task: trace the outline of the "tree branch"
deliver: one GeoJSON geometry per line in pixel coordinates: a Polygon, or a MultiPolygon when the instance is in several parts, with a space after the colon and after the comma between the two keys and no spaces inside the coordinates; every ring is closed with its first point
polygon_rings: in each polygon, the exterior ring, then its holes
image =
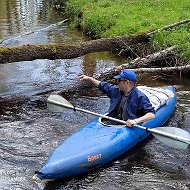
{"type": "Polygon", "coordinates": [[[185,19],[187,20],[183,20],[179,22],[169,25],[163,27],[152,31],[153,32],[149,32],[148,35],[150,35],[154,34],[163,30],[171,29],[177,26],[188,23],[190,22],[190,19],[185,19]]]}

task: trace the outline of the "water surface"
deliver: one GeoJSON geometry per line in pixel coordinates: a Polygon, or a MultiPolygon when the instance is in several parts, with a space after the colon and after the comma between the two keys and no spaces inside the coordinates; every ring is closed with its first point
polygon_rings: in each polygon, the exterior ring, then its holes
{"type": "MultiPolygon", "coordinates": [[[[0,141],[0,189],[7,190],[39,189],[40,187],[32,179],[34,172],[40,169],[47,159],[51,151],[70,135],[71,135],[95,117],[83,113],[68,111],[61,113],[50,113],[44,104],[39,105],[34,102],[30,102],[14,109],[8,108],[3,110],[0,116],[0,132],[1,136],[0,141]]],[[[47,183],[42,189],[94,189],[98,190],[107,189],[119,190],[121,189],[140,190],[158,189],[185,190],[190,188],[189,160],[190,161],[189,150],[177,150],[164,145],[155,138],[151,138],[116,160],[98,169],[87,174],[67,179],[63,179],[47,183]]],[[[23,94],[34,98],[38,94],[52,90],[60,90],[71,85],[75,85],[79,82],[77,79],[78,75],[85,73],[91,75],[94,73],[99,73],[120,64],[124,63],[125,59],[120,58],[116,55],[106,52],[102,53],[95,53],[73,59],[63,60],[38,60],[4,64],[0,65],[0,96],[23,94]]],[[[63,41],[69,43],[75,41],[85,41],[90,39],[78,31],[69,29],[67,23],[61,22],[64,20],[60,14],[53,10],[49,1],[37,0],[0,0],[0,46],[5,47],[9,47],[27,44],[39,44],[63,41]]],[[[185,78],[148,74],[141,74],[139,77],[139,85],[157,86],[174,85],[177,90],[177,106],[175,111],[167,125],[182,128],[190,132],[190,78],[185,78]]],[[[89,95],[75,95],[71,97],[71,101],[81,107],[87,109],[100,113],[106,112],[109,105],[109,99],[102,94],[89,92],[89,95]]]]}

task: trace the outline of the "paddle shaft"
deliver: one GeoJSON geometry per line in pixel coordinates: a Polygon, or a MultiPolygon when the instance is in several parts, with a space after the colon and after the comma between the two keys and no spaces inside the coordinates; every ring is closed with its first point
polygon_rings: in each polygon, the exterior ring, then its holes
{"type": "MultiPolygon", "coordinates": [[[[59,102],[52,100],[48,100],[48,102],[58,106],[66,107],[70,109],[74,109],[72,110],[77,111],[75,110],[79,111],[84,112],[89,114],[97,116],[110,120],[118,122],[123,124],[126,125],[126,121],[118,119],[101,114],[97,113],[87,110],[80,108],[72,106],[74,105],[69,105],[63,104],[60,102],[59,102]]],[[[155,129],[149,128],[139,125],[135,124],[134,127],[135,127],[145,130],[154,134],[155,132],[155,134],[170,138],[175,140],[189,144],[190,144],[190,140],[189,139],[174,135],[175,134],[171,134],[161,131],[159,131],[155,129]]]]}
{"type": "Polygon", "coordinates": [[[73,109],[75,111],[79,111],[87,113],[93,115],[101,117],[107,119],[121,123],[125,125],[126,125],[126,122],[122,120],[111,117],[101,114],[97,113],[87,110],[81,108],[75,107],[71,105],[61,104],[63,103],[52,100],[48,100],[48,103],[51,103],[55,105],[60,106],[66,107],[70,109],[73,109]]]}

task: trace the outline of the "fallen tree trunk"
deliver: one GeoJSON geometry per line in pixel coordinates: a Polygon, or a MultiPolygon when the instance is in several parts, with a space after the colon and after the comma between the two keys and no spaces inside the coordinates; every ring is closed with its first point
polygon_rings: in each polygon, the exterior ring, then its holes
{"type": "Polygon", "coordinates": [[[6,63],[22,61],[29,61],[37,59],[48,59],[52,60],[57,59],[67,59],[74,58],[90,53],[94,52],[107,51],[115,51],[118,49],[127,49],[129,45],[140,43],[148,40],[150,36],[146,34],[148,33],[142,33],[142,34],[130,36],[115,37],[111,38],[106,38],[97,40],[93,40],[85,42],[80,42],[69,44],[60,43],[58,44],[34,45],[25,45],[17,47],[5,48],[0,48],[0,63],[6,63]]]}
{"type": "Polygon", "coordinates": [[[137,73],[143,72],[144,74],[144,72],[147,73],[163,72],[165,73],[173,71],[188,71],[190,68],[190,64],[182,66],[167,67],[157,68],[144,68],[132,69],[128,69],[134,71],[137,73]]]}
{"type": "Polygon", "coordinates": [[[22,61],[31,61],[37,59],[51,59],[49,60],[58,59],[67,59],[79,57],[89,53],[104,51],[111,51],[122,50],[122,49],[126,50],[130,50],[130,45],[132,45],[140,43],[149,41],[149,39],[151,35],[156,33],[156,32],[170,28],[173,28],[182,24],[184,24],[190,22],[190,19],[189,19],[170,25],[166,26],[162,28],[148,32],[136,35],[116,37],[110,38],[104,38],[96,40],[93,40],[85,42],[79,42],[70,44],[58,43],[54,44],[34,45],[25,45],[16,47],[6,48],[1,47],[0,50],[0,63],[6,63],[22,61]]]}

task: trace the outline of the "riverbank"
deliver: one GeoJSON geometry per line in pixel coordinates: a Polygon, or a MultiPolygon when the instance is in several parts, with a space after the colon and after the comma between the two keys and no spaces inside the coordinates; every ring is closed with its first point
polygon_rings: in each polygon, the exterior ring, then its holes
{"type": "MultiPolygon", "coordinates": [[[[78,1],[74,0],[68,0],[65,5],[65,11],[67,16],[71,21],[72,27],[80,27],[84,32],[93,37],[97,39],[98,38],[118,36],[135,34],[145,32],[156,29],[190,18],[190,14],[189,9],[190,3],[186,0],[177,1],[179,0],[170,1],[166,0],[159,0],[161,1],[153,0],[154,1],[142,0],[125,1],[117,0],[112,1],[110,0],[96,1],[92,0],[86,1],[82,0],[78,1]]],[[[184,24],[184,25],[165,31],[158,32],[152,39],[153,39],[152,43],[166,48],[171,46],[176,45],[183,50],[180,54],[189,59],[190,55],[190,34],[189,32],[190,24],[184,24]]]]}

